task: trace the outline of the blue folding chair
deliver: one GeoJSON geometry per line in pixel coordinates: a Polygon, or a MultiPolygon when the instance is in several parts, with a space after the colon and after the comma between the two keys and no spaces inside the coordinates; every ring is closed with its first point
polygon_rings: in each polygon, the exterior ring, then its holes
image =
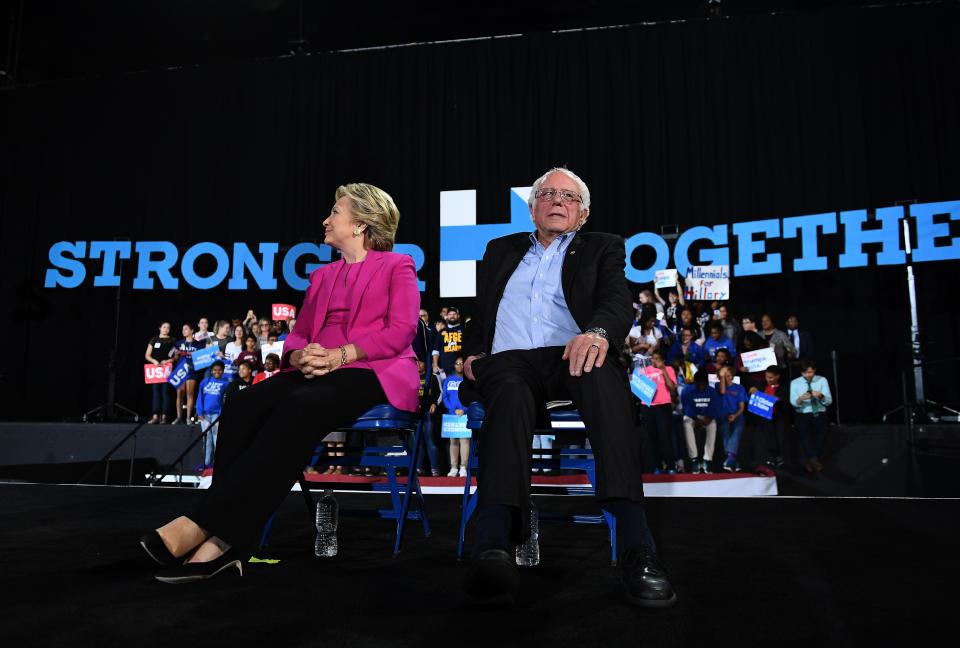
{"type": "MultiPolygon", "coordinates": [[[[372,408],[359,417],[353,425],[342,431],[356,431],[399,432],[402,436],[413,435],[411,446],[401,445],[364,447],[360,457],[329,457],[322,465],[377,467],[384,469],[388,482],[373,484],[373,490],[391,493],[391,507],[377,510],[378,517],[397,520],[393,556],[397,556],[401,548],[406,521],[418,519],[422,521],[425,537],[429,537],[431,533],[423,496],[416,470],[422,447],[422,417],[417,414],[396,409],[387,403],[372,408]],[[397,478],[397,468],[407,468],[406,484],[401,484],[397,478]],[[412,498],[416,499],[417,507],[411,511],[410,503],[412,498]]],[[[310,493],[310,487],[301,471],[297,479],[306,502],[310,524],[314,525],[315,503],[310,493]]],[[[259,546],[261,550],[267,545],[275,517],[276,513],[268,519],[261,535],[259,546]]],[[[316,465],[328,451],[325,445],[317,446],[310,465],[316,465]]]]}
{"type": "MultiPolygon", "coordinates": [[[[467,468],[467,477],[463,495],[462,510],[456,559],[462,559],[466,528],[478,502],[479,486],[471,493],[471,479],[478,469],[480,439],[478,433],[482,426],[485,413],[484,405],[476,401],[467,407],[467,427],[473,432],[467,468]]],[[[553,454],[553,459],[532,459],[532,467],[541,469],[558,468],[562,470],[585,470],[590,486],[568,488],[569,493],[576,495],[594,495],[596,479],[595,463],[592,448],[563,448],[551,450],[538,449],[537,454],[553,454]]],[[[611,563],[615,565],[617,560],[616,539],[616,517],[602,508],[601,515],[587,514],[564,515],[540,511],[540,519],[555,519],[571,521],[578,524],[608,524],[611,549],[611,563]]],[[[578,411],[574,409],[549,409],[551,429],[586,429],[578,411]]]]}

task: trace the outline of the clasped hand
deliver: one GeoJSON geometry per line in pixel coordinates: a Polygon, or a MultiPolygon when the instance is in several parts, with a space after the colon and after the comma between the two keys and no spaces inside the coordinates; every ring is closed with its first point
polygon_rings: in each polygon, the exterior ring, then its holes
{"type": "Polygon", "coordinates": [[[296,366],[308,379],[327,374],[341,367],[341,353],[339,349],[328,349],[317,343],[311,343],[301,350],[296,366]]]}

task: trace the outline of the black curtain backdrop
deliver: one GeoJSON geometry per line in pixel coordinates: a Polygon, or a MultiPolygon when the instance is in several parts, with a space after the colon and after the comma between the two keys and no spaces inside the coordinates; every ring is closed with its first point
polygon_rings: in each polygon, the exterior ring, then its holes
{"type": "MultiPolygon", "coordinates": [[[[508,220],[507,188],[526,185],[548,167],[565,163],[588,181],[593,195],[592,228],[628,235],[670,224],[687,227],[890,205],[900,200],[960,200],[960,55],[956,46],[956,3],[890,8],[841,10],[640,26],[225,64],[54,83],[0,93],[0,197],[4,352],[0,357],[5,418],[46,420],[75,417],[105,400],[107,356],[113,342],[114,289],[91,287],[96,261],[80,289],[43,289],[48,247],[60,240],[171,240],[185,250],[194,242],[316,241],[338,183],[372,181],[391,192],[403,212],[397,241],[418,244],[426,251],[424,304],[438,309],[439,191],[476,188],[479,223],[508,220]]],[[[843,419],[869,422],[900,401],[900,371],[908,366],[909,316],[904,266],[836,269],[842,230],[821,244],[831,270],[792,274],[790,260],[799,255],[799,241],[773,242],[769,250],[784,252],[784,274],[733,279],[733,313],[772,311],[779,321],[796,310],[820,351],[839,351],[843,419]]],[[[131,264],[124,265],[117,399],[148,412],[148,388],[142,384],[142,353],[159,320],[181,322],[242,316],[249,307],[267,315],[271,302],[301,303],[296,291],[215,290],[133,291],[131,264]]],[[[917,265],[924,348],[930,359],[957,356],[956,261],[917,265]]],[[[956,402],[958,364],[930,367],[929,395],[956,402]]],[[[451,300],[469,311],[470,300],[451,300]]]]}

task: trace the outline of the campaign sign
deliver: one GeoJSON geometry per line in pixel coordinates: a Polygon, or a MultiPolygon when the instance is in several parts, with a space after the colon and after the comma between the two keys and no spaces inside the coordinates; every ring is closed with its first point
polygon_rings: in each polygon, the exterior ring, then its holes
{"type": "Polygon", "coordinates": [[[674,269],[667,269],[665,270],[657,270],[655,273],[655,289],[666,288],[672,287],[677,285],[678,270],[674,269]]]}
{"type": "Polygon", "coordinates": [[[157,365],[151,364],[144,364],[144,380],[145,384],[160,384],[166,382],[172,370],[172,363],[168,363],[157,365]]]}
{"type": "Polygon", "coordinates": [[[642,373],[635,371],[631,377],[630,383],[631,391],[643,404],[650,406],[657,390],[657,383],[642,373]]]}
{"type": "Polygon", "coordinates": [[[759,350],[742,353],[740,357],[746,371],[750,373],[765,371],[769,366],[778,364],[774,350],[768,347],[759,350]]]}
{"type": "MultiPolygon", "coordinates": [[[[277,355],[277,357],[282,359],[284,342],[282,340],[275,343],[262,345],[261,350],[261,361],[265,362],[267,355],[273,353],[277,355]]],[[[334,350],[338,353],[340,351],[334,350]]]]}
{"type": "Polygon", "coordinates": [[[276,304],[272,304],[272,321],[284,321],[290,318],[296,318],[296,309],[293,305],[280,303],[276,304]]]}
{"type": "Polygon", "coordinates": [[[729,266],[723,265],[716,266],[691,266],[687,268],[684,293],[686,299],[711,301],[718,300],[730,300],[730,283],[729,266]]]}
{"type": "Polygon", "coordinates": [[[219,349],[218,345],[212,345],[196,351],[192,352],[191,358],[194,370],[198,370],[205,369],[214,363],[214,361],[218,359],[217,353],[219,349]]]}
{"type": "Polygon", "coordinates": [[[192,371],[192,367],[189,356],[187,356],[182,358],[171,372],[167,381],[171,386],[177,389],[186,381],[192,371]]]}
{"type": "Polygon", "coordinates": [[[444,438],[470,438],[473,434],[467,427],[467,415],[458,416],[451,414],[442,414],[441,435],[444,438]]]}
{"type": "Polygon", "coordinates": [[[774,407],[779,398],[759,391],[750,395],[747,406],[747,411],[754,414],[769,420],[773,419],[774,407]]]}
{"type": "MultiPolygon", "coordinates": [[[[710,387],[716,387],[719,382],[718,374],[712,373],[708,375],[708,382],[710,387]]],[[[733,383],[740,384],[740,376],[733,376],[733,383]]]]}

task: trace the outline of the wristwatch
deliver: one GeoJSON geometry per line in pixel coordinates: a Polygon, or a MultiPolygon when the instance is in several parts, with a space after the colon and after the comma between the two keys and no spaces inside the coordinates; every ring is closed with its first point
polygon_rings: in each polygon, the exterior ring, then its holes
{"type": "Polygon", "coordinates": [[[583,333],[590,333],[601,337],[609,342],[609,337],[606,330],[600,327],[593,327],[588,329],[583,333]]]}

